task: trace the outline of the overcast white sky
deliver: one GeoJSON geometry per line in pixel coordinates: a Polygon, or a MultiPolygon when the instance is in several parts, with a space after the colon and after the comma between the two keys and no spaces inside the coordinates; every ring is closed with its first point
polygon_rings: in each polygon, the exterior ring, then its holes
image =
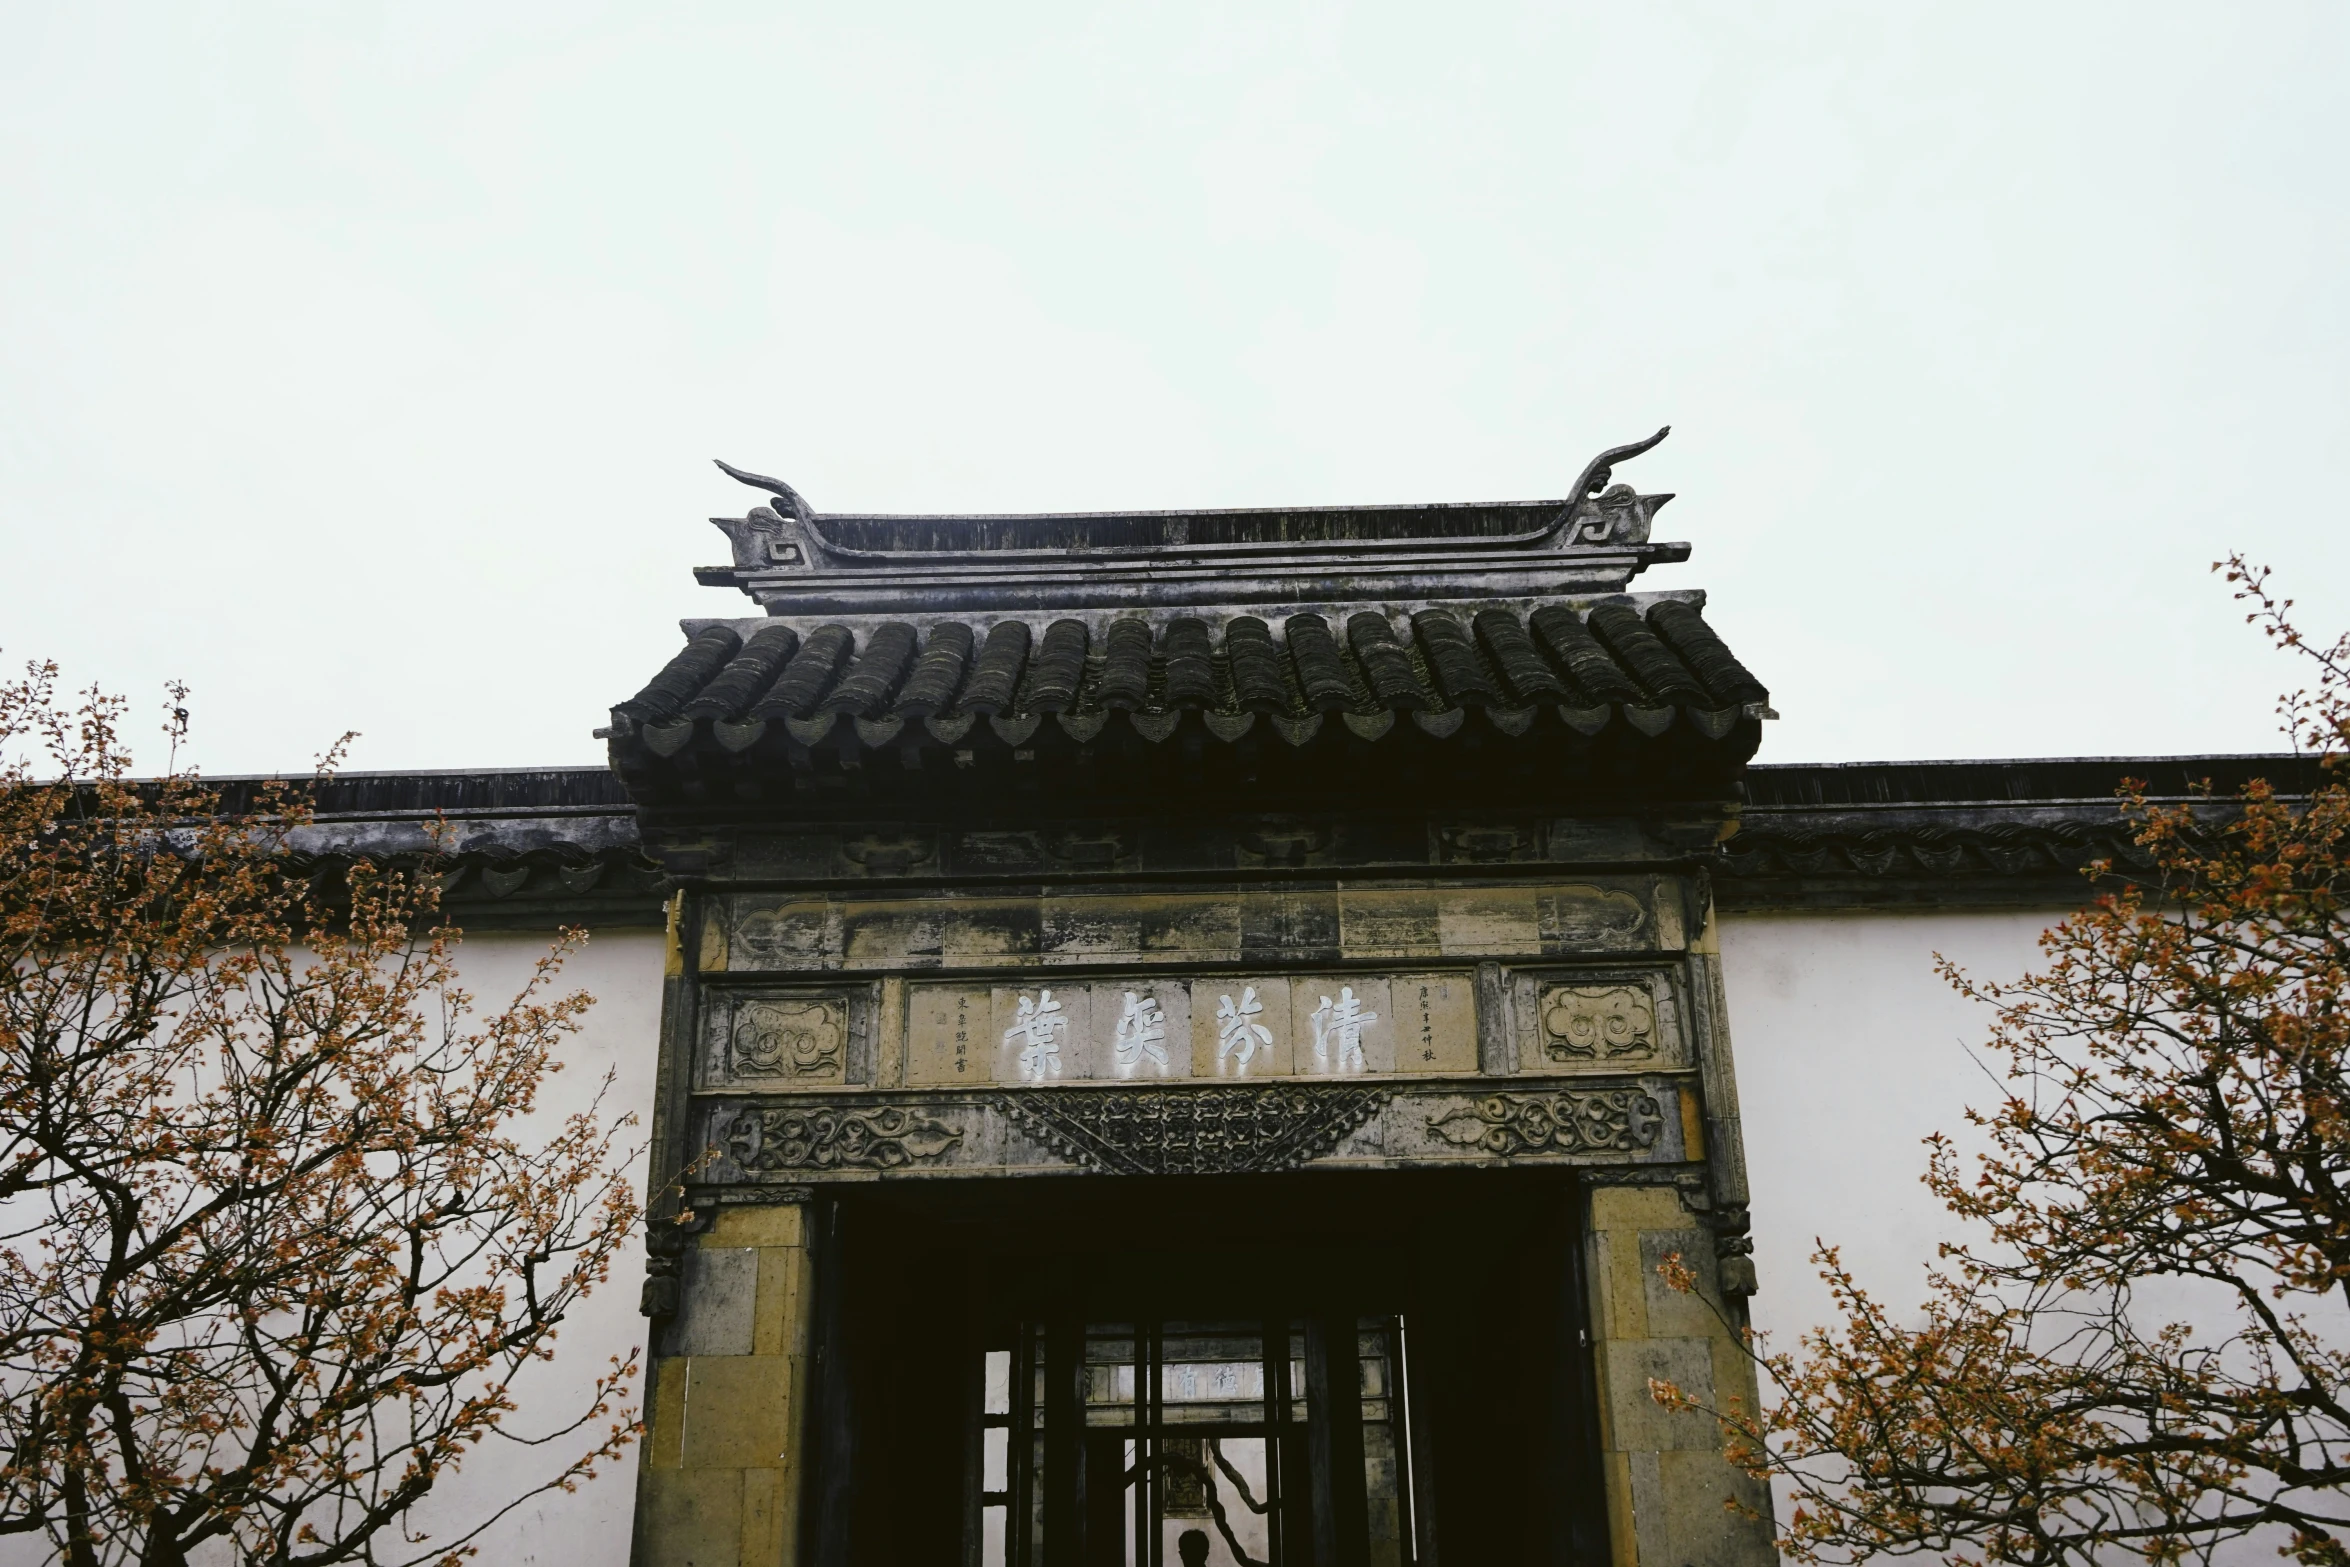
{"type": "Polygon", "coordinates": [[[1622,475],[1681,495],[1659,524],[1696,553],[1640,585],[1706,587],[1714,621],[1775,693],[1765,761],[2272,749],[2271,697],[2288,682],[2204,567],[2232,547],[2275,563],[2322,631],[2348,624],[2350,6],[2327,4],[1114,5],[103,4],[0,0],[0,657],[45,656],[147,702],[174,675],[195,684],[200,757],[212,772],[299,767],[344,727],[362,731],[352,764],[387,769],[595,762],[590,730],[674,648],[678,617],[748,608],[689,575],[726,551],[705,517],[748,503],[709,457],[787,476],[822,510],[1035,510],[1556,497],[1591,453],[1671,422],[1674,438],[1622,475]]]}

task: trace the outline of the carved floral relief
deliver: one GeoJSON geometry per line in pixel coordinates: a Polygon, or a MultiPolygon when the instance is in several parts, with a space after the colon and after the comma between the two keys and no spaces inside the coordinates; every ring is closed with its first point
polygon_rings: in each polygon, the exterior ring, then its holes
{"type": "Polygon", "coordinates": [[[895,1170],[944,1158],[962,1141],[962,1131],[913,1108],[899,1106],[851,1107],[815,1105],[745,1108],[720,1117],[721,1144],[730,1160],[748,1172],[818,1171],[840,1169],[895,1170]]]}
{"type": "Polygon", "coordinates": [[[1427,1121],[1430,1135],[1442,1143],[1505,1158],[1529,1156],[1643,1152],[1656,1145],[1664,1126],[1662,1106],[1652,1094],[1637,1088],[1588,1092],[1490,1095],[1427,1121]]]}

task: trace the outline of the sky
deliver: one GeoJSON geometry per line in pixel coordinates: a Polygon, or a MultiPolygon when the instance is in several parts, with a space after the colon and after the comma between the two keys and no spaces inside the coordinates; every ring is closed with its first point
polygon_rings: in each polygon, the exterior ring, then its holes
{"type": "Polygon", "coordinates": [[[1592,453],[1671,423],[1673,438],[1618,476],[1678,495],[1657,528],[1695,553],[1635,585],[1707,589],[1709,617],[1774,693],[1765,762],[2275,750],[2274,696],[2302,677],[2263,645],[2208,565],[2233,549],[2273,565],[2313,633],[2350,627],[2350,304],[2350,9],[2337,4],[1217,4],[307,4],[0,0],[0,661],[47,658],[148,708],[171,678],[192,684],[197,757],[211,773],[302,769],[345,729],[359,769],[595,764],[594,728],[676,648],[679,618],[752,611],[689,573],[727,555],[707,517],[752,503],[709,459],[785,476],[821,511],[1035,511],[1558,497],[1592,453]]]}

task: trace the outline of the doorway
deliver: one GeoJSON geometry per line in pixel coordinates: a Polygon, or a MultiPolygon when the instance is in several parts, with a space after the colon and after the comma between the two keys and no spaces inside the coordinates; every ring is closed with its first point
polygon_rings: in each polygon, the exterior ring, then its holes
{"type": "Polygon", "coordinates": [[[1330,1558],[1400,1567],[1416,1561],[1404,1320],[1396,1315],[1292,1321],[1021,1323],[1010,1346],[985,1351],[982,1427],[981,1567],[1044,1562],[1056,1535],[1074,1530],[1073,1558],[1089,1567],[1296,1567],[1330,1558]]]}
{"type": "Polygon", "coordinates": [[[1600,1564],[1607,1559],[1578,1241],[1581,1194],[1569,1171],[944,1181],[867,1187],[823,1200],[817,1218],[817,1327],[805,1559],[824,1567],[936,1560],[976,1567],[1433,1567],[1491,1562],[1600,1564]]]}

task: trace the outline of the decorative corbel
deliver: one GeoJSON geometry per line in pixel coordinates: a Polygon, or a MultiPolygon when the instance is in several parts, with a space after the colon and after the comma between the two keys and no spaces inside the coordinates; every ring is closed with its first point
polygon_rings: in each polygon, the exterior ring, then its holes
{"type": "Polygon", "coordinates": [[[1748,1233],[1748,1210],[1741,1208],[1726,1212],[1735,1215],[1735,1223],[1715,1226],[1717,1261],[1723,1294],[1732,1299],[1748,1299],[1758,1292],[1758,1278],[1752,1256],[1753,1243],[1748,1233]]]}
{"type": "Polygon", "coordinates": [[[711,1218],[706,1208],[688,1209],[674,1215],[649,1218],[646,1225],[647,1273],[640,1297],[640,1314],[653,1319],[674,1318],[680,1309],[682,1264],[685,1253],[693,1247],[694,1237],[711,1226],[711,1218]]]}
{"type": "Polygon", "coordinates": [[[1717,1204],[1704,1172],[1677,1172],[1673,1182],[1684,1210],[1692,1214],[1713,1236],[1718,1279],[1724,1297],[1744,1300],[1757,1293],[1758,1279],[1752,1258],[1751,1217],[1748,1206],[1717,1204]]]}

